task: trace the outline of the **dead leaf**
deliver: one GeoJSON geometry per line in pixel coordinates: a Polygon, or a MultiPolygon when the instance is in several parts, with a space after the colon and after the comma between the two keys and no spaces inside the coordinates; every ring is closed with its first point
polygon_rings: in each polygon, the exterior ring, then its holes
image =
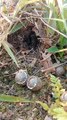
{"type": "Polygon", "coordinates": [[[52,67],[53,65],[51,57],[51,54],[49,53],[47,54],[44,52],[45,53],[41,52],[42,56],[42,60],[40,62],[43,67],[42,68],[42,73],[43,71],[48,72],[54,72],[55,70],[56,69],[52,67]]]}

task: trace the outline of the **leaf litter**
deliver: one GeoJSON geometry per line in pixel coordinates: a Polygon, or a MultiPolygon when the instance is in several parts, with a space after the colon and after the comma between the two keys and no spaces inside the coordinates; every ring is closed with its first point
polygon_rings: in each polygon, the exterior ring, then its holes
{"type": "MultiPolygon", "coordinates": [[[[0,93],[10,94],[11,95],[25,97],[31,99],[36,99],[47,102],[49,104],[51,104],[52,100],[50,95],[51,91],[48,84],[48,77],[46,77],[46,74],[51,74],[49,73],[55,74],[55,70],[54,63],[58,63],[56,61],[56,59],[52,53],[48,53],[46,49],[50,47],[54,44],[52,43],[57,41],[56,36],[55,34],[55,41],[51,41],[53,40],[53,35],[51,39],[51,35],[48,35],[46,29],[46,25],[45,27],[41,20],[32,20],[35,21],[34,24],[29,21],[25,19],[26,25],[26,26],[21,28],[21,29],[16,32],[9,35],[7,40],[11,45],[12,48],[14,52],[18,58],[18,61],[20,68],[25,69],[27,69],[30,75],[36,75],[42,78],[43,86],[43,88],[39,91],[35,93],[29,90],[25,87],[19,86],[15,83],[14,78],[14,74],[18,69],[6,53],[3,48],[1,48],[2,52],[2,54],[0,54],[0,61],[1,59],[0,66],[0,93]]],[[[20,120],[45,120],[47,115],[47,112],[43,110],[41,106],[37,105],[34,103],[33,105],[29,103],[23,104],[20,103],[16,104],[10,104],[1,102],[0,105],[0,119],[7,120],[15,120],[13,119],[20,120]]],[[[65,84],[63,83],[64,87],[67,87],[67,80],[65,84]]],[[[11,12],[15,9],[11,7],[10,10],[11,12]]],[[[62,83],[64,78],[66,80],[64,75],[63,77],[62,75],[62,83]]],[[[66,59],[66,54],[65,56],[65,61],[66,59]]],[[[50,118],[48,119],[53,119],[51,118],[50,118]]],[[[65,68],[67,71],[66,67],[65,68]]]]}

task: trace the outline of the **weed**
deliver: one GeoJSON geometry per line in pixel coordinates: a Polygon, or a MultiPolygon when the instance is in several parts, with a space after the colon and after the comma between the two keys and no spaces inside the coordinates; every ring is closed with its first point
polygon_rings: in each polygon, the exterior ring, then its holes
{"type": "Polygon", "coordinates": [[[36,102],[36,103],[41,105],[43,108],[43,109],[47,111],[49,115],[58,120],[67,120],[67,111],[64,109],[67,105],[67,101],[63,102],[65,101],[61,101],[61,95],[64,93],[65,89],[64,90],[61,84],[59,79],[52,75],[49,76],[51,76],[50,79],[50,87],[52,87],[52,91],[54,95],[53,98],[54,96],[54,102],[50,104],[52,105],[48,106],[49,105],[41,101],[37,100],[33,101],[34,100],[29,100],[24,98],[18,97],[7,95],[2,94],[2,96],[0,93],[0,101],[5,102],[17,103],[17,102],[32,103],[36,102]]]}

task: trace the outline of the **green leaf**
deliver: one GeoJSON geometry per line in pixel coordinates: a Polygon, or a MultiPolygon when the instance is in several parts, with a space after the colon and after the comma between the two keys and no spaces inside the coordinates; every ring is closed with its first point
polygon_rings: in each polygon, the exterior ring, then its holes
{"type": "Polygon", "coordinates": [[[47,104],[40,101],[36,101],[30,100],[20,97],[12,96],[10,95],[0,94],[0,101],[3,102],[11,102],[15,103],[19,102],[30,103],[28,102],[33,103],[35,102],[39,104],[46,110],[50,109],[49,108],[47,104]]]}
{"type": "Polygon", "coordinates": [[[13,103],[18,102],[33,102],[31,101],[20,97],[12,96],[8,95],[0,94],[0,101],[5,102],[15,102],[13,103]]]}
{"type": "Polygon", "coordinates": [[[50,47],[47,51],[53,53],[57,52],[59,49],[55,46],[50,47]]]}
{"type": "Polygon", "coordinates": [[[64,7],[63,10],[64,18],[67,19],[67,5],[65,9],[64,7]]]}
{"type": "Polygon", "coordinates": [[[23,27],[21,26],[25,26],[24,23],[19,23],[15,25],[14,25],[10,31],[10,35],[11,34],[17,31],[21,28],[23,27]]]}
{"type": "Polygon", "coordinates": [[[2,41],[2,44],[9,55],[15,63],[17,66],[18,68],[19,66],[15,57],[8,44],[5,40],[3,43],[2,41]]]}
{"type": "Polygon", "coordinates": [[[66,113],[62,107],[58,107],[54,109],[53,108],[54,113],[53,118],[56,118],[58,120],[67,120],[67,111],[66,113]]]}
{"type": "Polygon", "coordinates": [[[40,101],[36,101],[36,103],[40,104],[43,108],[44,109],[47,111],[49,108],[47,104],[40,101]]]}
{"type": "MultiPolygon", "coordinates": [[[[65,30],[63,22],[57,21],[56,22],[57,29],[61,32],[64,33],[64,29],[65,30]]],[[[61,20],[62,20],[62,19],[61,18],[61,20]]]]}
{"type": "Polygon", "coordinates": [[[63,46],[67,45],[67,38],[65,38],[62,36],[60,36],[59,40],[60,48],[63,48],[63,46]]]}
{"type": "Polygon", "coordinates": [[[56,84],[57,82],[58,80],[59,82],[59,79],[53,75],[51,73],[50,76],[51,83],[56,84]]]}

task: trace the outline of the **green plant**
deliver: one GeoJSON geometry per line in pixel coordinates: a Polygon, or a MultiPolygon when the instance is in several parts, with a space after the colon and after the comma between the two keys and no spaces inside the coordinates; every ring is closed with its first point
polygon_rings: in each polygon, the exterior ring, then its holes
{"type": "Polygon", "coordinates": [[[67,102],[61,102],[60,98],[62,94],[65,90],[65,88],[64,90],[61,84],[59,79],[52,75],[49,76],[51,76],[50,79],[50,87],[52,87],[52,91],[54,95],[53,98],[54,96],[54,101],[52,102],[50,106],[49,106],[45,103],[41,101],[35,100],[30,100],[19,97],[12,96],[8,95],[2,95],[4,94],[0,95],[0,101],[7,102],[15,102],[13,103],[20,102],[25,102],[23,103],[29,102],[33,103],[36,102],[36,103],[41,105],[43,108],[43,109],[47,111],[50,116],[54,116],[52,117],[58,120],[67,120],[67,111],[65,111],[64,106],[67,106],[67,102]]]}
{"type": "Polygon", "coordinates": [[[40,0],[31,0],[33,1],[29,0],[25,0],[21,1],[23,0],[18,0],[16,5],[14,8],[13,4],[15,3],[12,3],[17,1],[9,1],[11,0],[7,1],[5,0],[6,3],[4,4],[2,0],[0,0],[0,4],[1,8],[0,6],[0,12],[1,16],[0,17],[0,27],[2,34],[1,32],[0,39],[0,47],[3,45],[4,48],[15,63],[17,66],[18,68],[19,66],[17,60],[10,47],[10,46],[7,41],[7,36],[12,33],[16,32],[18,30],[23,26],[24,26],[24,22],[23,24],[19,18],[19,20],[18,22],[17,15],[19,12],[19,10],[20,12],[22,8],[26,6],[24,5],[27,5],[38,1],[40,0]],[[11,9],[11,5],[13,7],[12,10],[13,11],[11,11],[10,7],[11,9]]]}
{"type": "MultiPolygon", "coordinates": [[[[64,110],[64,106],[66,106],[67,104],[67,102],[61,102],[60,98],[62,93],[65,91],[62,86],[59,79],[52,75],[51,76],[51,80],[50,78],[51,84],[50,85],[52,88],[52,92],[54,93],[54,97],[55,101],[50,105],[51,106],[47,108],[48,114],[52,116],[54,116],[52,117],[58,120],[66,120],[67,118],[67,111],[64,110]]],[[[42,107],[46,110],[45,106],[41,104],[42,107]]],[[[44,104],[44,103],[43,102],[43,104],[44,104]]]]}
{"type": "MultiPolygon", "coordinates": [[[[58,41],[59,45],[59,49],[57,46],[56,48],[56,44],[53,48],[53,46],[47,50],[49,51],[47,52],[54,52],[52,53],[59,52],[60,52],[61,49],[62,53],[64,51],[63,48],[66,44],[67,46],[67,14],[66,16],[67,10],[67,1],[65,0],[55,0],[57,1],[53,0],[47,0],[49,1],[46,0],[46,4],[45,2],[47,12],[46,13],[42,19],[41,17],[42,22],[47,26],[47,32],[48,34],[51,33],[51,35],[54,34],[54,31],[58,33],[59,34],[60,34],[59,40],[55,42],[57,43],[58,41]]],[[[61,57],[63,57],[63,55],[64,54],[60,53],[61,57]]],[[[67,49],[64,50],[67,51],[67,49]]]]}
{"type": "MultiPolygon", "coordinates": [[[[54,52],[52,53],[59,52],[60,52],[61,49],[61,52],[66,51],[67,51],[67,49],[63,49],[63,46],[66,45],[67,45],[67,21],[66,23],[67,19],[67,14],[66,16],[67,10],[67,1],[65,0],[44,0],[43,3],[44,6],[39,8],[41,12],[42,11],[46,10],[45,11],[45,15],[44,12],[42,17],[41,15],[39,19],[47,26],[47,34],[51,33],[53,35],[55,31],[59,34],[60,34],[59,41],[58,40],[59,44],[60,47],[58,49],[55,45],[55,47],[50,47],[52,48],[48,49],[48,52],[54,52]]],[[[7,30],[7,31],[4,32],[4,28],[3,30],[3,34],[0,37],[0,47],[1,45],[5,46],[5,45],[9,47],[4,47],[8,53],[15,63],[16,63],[17,67],[19,67],[19,66],[15,57],[13,53],[10,48],[9,44],[6,42],[4,41],[7,41],[7,37],[9,33],[10,34],[17,31],[19,29],[23,26],[24,26],[24,23],[21,22],[20,15],[25,12],[23,10],[27,11],[26,7],[25,10],[24,7],[25,7],[29,4],[35,3],[36,2],[40,2],[39,4],[43,1],[39,0],[23,0],[23,1],[21,0],[13,1],[18,3],[17,4],[16,3],[14,8],[13,4],[15,4],[10,1],[10,0],[8,1],[4,0],[6,1],[6,5],[5,3],[4,5],[2,0],[0,0],[0,7],[1,5],[0,9],[2,18],[1,20],[4,21],[5,24],[9,24],[6,26],[5,26],[7,30]],[[12,6],[12,10],[11,12],[10,6],[12,6]],[[4,42],[6,43],[4,44],[3,44],[4,42]]],[[[34,10],[35,8],[38,12],[38,8],[34,5],[34,10]]],[[[34,16],[32,12],[31,13],[33,17],[38,16],[36,15],[34,16]]],[[[3,28],[3,23],[1,24],[0,25],[3,28]]],[[[61,58],[63,55],[64,54],[61,54],[61,58]]],[[[30,10],[30,7],[29,8],[30,10]]],[[[1,23],[1,21],[0,22],[1,23]]]]}

